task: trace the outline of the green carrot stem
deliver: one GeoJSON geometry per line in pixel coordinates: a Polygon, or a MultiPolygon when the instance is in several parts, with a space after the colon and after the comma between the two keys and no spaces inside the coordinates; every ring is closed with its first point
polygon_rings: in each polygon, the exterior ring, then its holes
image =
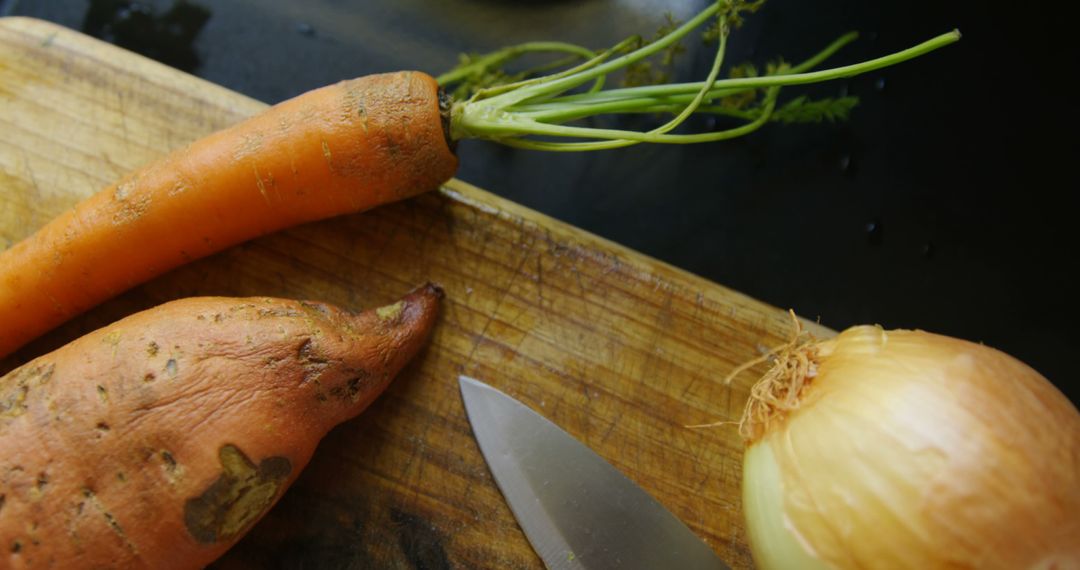
{"type": "Polygon", "coordinates": [[[465,79],[474,73],[497,67],[526,53],[539,52],[548,52],[567,53],[588,59],[596,56],[592,51],[574,44],[549,41],[551,42],[528,42],[504,48],[480,58],[465,66],[459,67],[438,76],[436,80],[439,85],[445,86],[465,79]]]}
{"type": "MultiPolygon", "coordinates": [[[[810,71],[857,37],[855,33],[845,34],[799,65],[761,76],[719,79],[733,13],[735,0],[717,0],[689,21],[654,42],[611,60],[612,55],[625,50],[627,42],[599,54],[576,46],[573,52],[589,60],[563,72],[479,91],[468,100],[451,106],[451,138],[485,138],[515,147],[555,151],[615,148],[643,142],[680,144],[723,140],[751,133],[773,117],[780,88],[850,77],[888,67],[924,55],[961,39],[955,30],[901,51],[859,63],[817,71],[810,71]],[[605,76],[660,52],[715,16],[720,34],[716,54],[705,81],[675,84],[599,90],[605,76]],[[672,119],[646,132],[565,124],[600,114],[662,112],[675,114],[672,119]],[[692,134],[670,133],[692,115],[703,111],[748,120],[746,124],[722,131],[692,134]],[[751,111],[717,103],[724,98],[755,90],[765,90],[765,101],[751,111]],[[587,93],[566,93],[590,81],[596,82],[587,93]],[[567,142],[545,140],[549,137],[592,140],[567,142]]],[[[855,102],[849,101],[810,102],[799,97],[786,104],[777,120],[792,121],[843,118],[855,102]]],[[[521,52],[508,49],[488,57],[506,58],[521,52]]],[[[570,44],[556,44],[553,49],[566,50],[570,44]]],[[[463,77],[461,70],[449,80],[463,77]]],[[[482,57],[478,62],[490,62],[495,60],[482,57]]]]}
{"type": "Polygon", "coordinates": [[[741,137],[756,131],[770,120],[774,111],[779,88],[771,88],[762,111],[753,121],[735,128],[706,133],[675,135],[668,134],[649,137],[646,141],[640,138],[603,140],[580,142],[557,142],[513,137],[496,140],[502,144],[518,148],[559,152],[574,152],[615,149],[645,142],[655,143],[686,144],[721,141],[741,137]]]}
{"type": "MultiPolygon", "coordinates": [[[[756,77],[722,79],[713,82],[708,98],[716,98],[747,90],[775,86],[788,86],[814,83],[849,77],[892,66],[925,54],[960,40],[960,33],[954,30],[898,52],[863,62],[814,72],[794,72],[756,77]]],[[[538,109],[553,109],[564,103],[589,104],[623,100],[631,101],[641,97],[661,98],[698,92],[704,82],[692,82],[605,90],[601,93],[572,95],[549,101],[538,109]]],[[[799,65],[798,69],[807,69],[809,61],[799,65]]],[[[527,112],[533,108],[523,106],[522,110],[527,112]]],[[[824,59],[815,56],[814,60],[824,59]]]]}
{"type": "MultiPolygon", "coordinates": [[[[681,84],[651,85],[608,90],[593,94],[577,94],[567,95],[542,103],[536,104],[537,108],[551,107],[564,103],[596,103],[640,96],[657,96],[661,97],[695,91],[701,83],[683,83],[681,84]]],[[[858,38],[858,32],[849,32],[831,43],[812,57],[792,67],[782,74],[786,75],[803,73],[818,66],[841,49],[858,38]]],[[[715,85],[713,91],[714,96],[724,96],[737,93],[738,91],[716,93],[715,85]]],[[[533,110],[531,106],[522,105],[518,107],[524,111],[533,110]]],[[[748,87],[739,91],[753,90],[753,87],[748,87]]]]}
{"type": "Polygon", "coordinates": [[[606,75],[650,56],[669,46],[706,21],[720,10],[720,2],[712,4],[685,24],[658,40],[623,56],[581,73],[526,87],[522,89],[498,95],[482,101],[495,107],[508,107],[526,100],[555,93],[560,93],[576,87],[600,75],[606,75]]]}

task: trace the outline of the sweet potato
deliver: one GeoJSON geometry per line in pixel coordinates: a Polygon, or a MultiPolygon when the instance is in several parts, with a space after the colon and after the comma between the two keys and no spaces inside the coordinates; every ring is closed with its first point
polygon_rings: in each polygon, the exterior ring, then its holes
{"type": "Polygon", "coordinates": [[[362,412],[421,347],[434,322],[441,290],[428,284],[392,305],[356,314],[323,304],[267,298],[193,298],[170,302],[116,322],[26,364],[0,378],[0,560],[3,568],[201,568],[224,553],[274,504],[309,461],[319,440],[334,426],[362,412]]]}

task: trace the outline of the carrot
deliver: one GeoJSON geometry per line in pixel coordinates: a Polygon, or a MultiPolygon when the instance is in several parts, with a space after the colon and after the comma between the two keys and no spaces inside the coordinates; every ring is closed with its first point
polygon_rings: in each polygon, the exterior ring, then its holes
{"type": "Polygon", "coordinates": [[[0,356],[6,355],[26,342],[75,315],[131,287],[185,263],[242,241],[296,224],[362,210],[430,190],[453,175],[458,162],[446,142],[435,81],[425,74],[405,72],[361,78],[314,90],[177,151],[133,173],[58,217],[32,236],[0,254],[0,356]]]}
{"type": "Polygon", "coordinates": [[[0,359],[65,320],[133,286],[185,263],[251,238],[297,224],[366,209],[433,189],[457,171],[453,140],[479,138],[528,149],[570,151],[609,149],[645,142],[681,144],[724,140],[749,134],[769,122],[818,121],[844,117],[854,103],[853,98],[819,101],[797,98],[782,106],[777,103],[781,87],[848,77],[899,63],[956,41],[959,33],[947,33],[901,52],[857,64],[819,71],[809,71],[856,37],[849,33],[799,65],[780,64],[761,77],[743,70],[737,78],[719,79],[729,31],[762,2],[743,0],[719,0],[648,46],[629,40],[599,54],[580,47],[540,42],[467,63],[439,79],[469,97],[455,102],[443,97],[436,80],[420,72],[393,73],[351,80],[300,95],[242,123],[198,141],[130,175],[88,199],[0,255],[0,359]],[[607,76],[675,49],[680,38],[713,19],[717,53],[707,78],[701,82],[600,90],[607,76]],[[479,85],[486,78],[505,77],[490,68],[533,50],[568,52],[590,59],[568,70],[504,85],[479,85]],[[573,125],[577,120],[608,113],[672,113],[674,118],[646,132],[573,125]],[[672,133],[693,113],[717,113],[738,126],[705,133],[672,133]]]}
{"type": "Polygon", "coordinates": [[[387,307],[354,314],[324,304],[267,298],[190,297],[138,313],[91,333],[0,377],[0,562],[2,568],[200,568],[220,556],[276,502],[309,461],[320,439],[335,425],[360,413],[385,389],[389,381],[420,349],[434,322],[441,290],[428,284],[387,307]]]}

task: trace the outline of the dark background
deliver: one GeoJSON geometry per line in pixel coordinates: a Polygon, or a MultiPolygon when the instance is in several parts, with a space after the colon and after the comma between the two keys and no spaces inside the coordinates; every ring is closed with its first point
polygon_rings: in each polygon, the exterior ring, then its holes
{"type": "MultiPolygon", "coordinates": [[[[1073,373],[1080,317],[1074,303],[1076,153],[1074,105],[1067,96],[1074,68],[1064,16],[1047,2],[1020,3],[966,0],[925,4],[894,0],[772,0],[732,36],[727,62],[765,62],[778,54],[798,62],[849,29],[863,34],[829,63],[839,65],[883,55],[959,27],[963,41],[910,63],[860,77],[785,93],[860,96],[861,102],[848,122],[834,125],[770,126],[746,138],[723,143],[677,147],[647,146],[578,155],[518,151],[480,142],[463,142],[458,178],[782,308],[789,308],[837,329],[860,323],[928,330],[978,341],[1009,352],[1047,375],[1076,403],[1080,389],[1073,373]]],[[[706,4],[699,0],[500,1],[496,0],[315,0],[204,0],[200,2],[91,0],[0,0],[0,14],[37,16],[94,34],[269,103],[345,78],[382,71],[417,69],[437,74],[453,66],[460,51],[485,51],[528,40],[565,40],[600,49],[634,33],[652,35],[668,10],[684,20],[706,4]]],[[[696,41],[688,41],[675,78],[684,81],[703,79],[713,53],[696,41]]],[[[714,126],[703,118],[695,128],[714,126]]]]}

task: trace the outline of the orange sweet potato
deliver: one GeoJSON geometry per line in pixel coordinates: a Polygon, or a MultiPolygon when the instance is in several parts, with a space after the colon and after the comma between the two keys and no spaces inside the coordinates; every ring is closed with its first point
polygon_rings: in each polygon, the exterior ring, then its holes
{"type": "Polygon", "coordinates": [[[170,302],[119,321],[26,364],[0,378],[0,568],[201,568],[224,553],[275,503],[309,461],[319,440],[334,426],[362,412],[422,346],[434,322],[441,291],[428,284],[392,305],[356,314],[323,304],[266,298],[194,298],[170,302]]]}

